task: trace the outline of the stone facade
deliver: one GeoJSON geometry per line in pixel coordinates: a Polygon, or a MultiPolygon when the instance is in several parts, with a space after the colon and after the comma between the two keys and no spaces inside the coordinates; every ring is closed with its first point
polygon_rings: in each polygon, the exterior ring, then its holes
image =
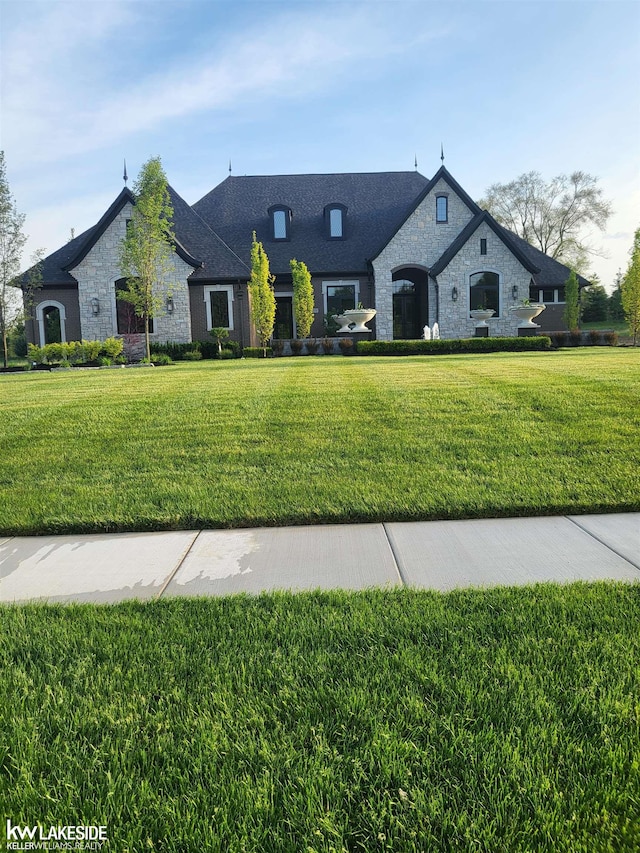
{"type": "MultiPolygon", "coordinates": [[[[128,203],[116,216],[84,259],[70,271],[78,283],[78,299],[81,334],[82,338],[89,340],[101,340],[117,334],[117,313],[115,283],[121,276],[119,264],[119,247],[126,234],[126,221],[132,217],[132,206],[128,203]],[[98,314],[94,313],[94,299],[98,300],[98,314]]],[[[172,313],[160,312],[154,319],[154,333],[150,336],[153,342],[191,342],[191,322],[187,278],[193,269],[177,255],[173,254],[171,260],[171,268],[161,289],[164,294],[171,293],[174,309],[172,313]]]]}
{"type": "Polygon", "coordinates": [[[518,319],[508,309],[528,297],[531,275],[513,255],[486,223],[482,223],[463,247],[438,277],[439,301],[439,323],[442,338],[465,338],[474,336],[476,321],[468,315],[470,310],[469,277],[475,273],[489,271],[499,274],[499,313],[488,321],[490,335],[517,336],[518,319]],[[487,255],[480,255],[480,239],[486,239],[487,255]],[[451,298],[454,286],[458,292],[457,302],[451,298]],[[512,296],[514,284],[518,288],[516,299],[512,296]]]}
{"type": "MultiPolygon", "coordinates": [[[[473,337],[475,332],[476,321],[470,317],[470,276],[475,273],[489,271],[499,274],[500,309],[497,315],[489,321],[489,335],[517,335],[517,320],[508,309],[528,296],[531,275],[489,226],[483,221],[437,279],[428,278],[429,326],[437,320],[442,338],[473,337]],[[481,254],[481,239],[486,240],[486,254],[481,254]],[[451,296],[455,286],[458,298],[455,302],[451,296]],[[513,286],[517,287],[517,297],[513,297],[513,286]]],[[[440,180],[419,205],[382,251],[373,261],[375,280],[377,314],[376,318],[377,338],[383,340],[393,340],[393,273],[403,267],[417,267],[428,270],[442,255],[473,217],[473,213],[444,180],[440,180]],[[436,197],[444,193],[448,195],[448,222],[436,223],[436,197]]]]}
{"type": "MultiPolygon", "coordinates": [[[[447,182],[441,178],[412,213],[373,262],[375,278],[375,298],[377,339],[384,340],[393,340],[393,298],[392,275],[399,268],[409,266],[427,269],[434,264],[474,216],[467,206],[454,192],[447,182]],[[448,198],[448,222],[436,223],[436,196],[446,194],[448,198]]],[[[429,325],[437,320],[435,283],[429,282],[429,325]]],[[[441,329],[442,336],[453,336],[441,329]]]]}

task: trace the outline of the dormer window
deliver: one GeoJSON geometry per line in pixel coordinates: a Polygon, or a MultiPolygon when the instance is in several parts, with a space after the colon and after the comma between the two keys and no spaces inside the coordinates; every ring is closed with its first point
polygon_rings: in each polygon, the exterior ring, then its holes
{"type": "Polygon", "coordinates": [[[272,239],[277,241],[290,239],[290,225],[292,216],[291,209],[286,206],[280,205],[269,207],[269,211],[271,223],[272,239]]]}
{"type": "Polygon", "coordinates": [[[436,223],[448,223],[448,198],[446,194],[436,195],[436,223]]]}
{"type": "Polygon", "coordinates": [[[325,207],[324,211],[326,232],[327,239],[344,239],[345,217],[347,209],[344,205],[336,204],[330,204],[325,207]]]}

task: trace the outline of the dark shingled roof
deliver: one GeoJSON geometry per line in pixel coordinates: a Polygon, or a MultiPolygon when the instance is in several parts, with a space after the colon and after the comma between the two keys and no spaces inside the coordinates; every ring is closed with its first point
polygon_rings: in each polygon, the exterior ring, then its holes
{"type": "Polygon", "coordinates": [[[529,272],[533,274],[540,272],[540,268],[534,264],[529,256],[523,252],[518,244],[511,238],[515,237],[499,225],[487,211],[482,211],[475,216],[465,227],[442,255],[433,265],[430,270],[431,276],[437,276],[443,271],[475,232],[482,223],[486,223],[529,272]]]}
{"type": "MultiPolygon", "coordinates": [[[[189,279],[205,279],[220,275],[218,269],[224,269],[229,276],[247,278],[248,269],[180,196],[169,186],[169,193],[174,213],[173,220],[177,254],[195,269],[189,279]]],[[[43,260],[42,279],[46,285],[73,285],[77,283],[72,274],[73,268],[83,260],[104,233],[111,222],[128,202],[135,203],[133,193],[125,187],[96,224],[43,260]]],[[[29,270],[20,278],[25,283],[29,270]]]]}
{"type": "MultiPolygon", "coordinates": [[[[563,285],[569,277],[570,271],[569,267],[545,254],[514,233],[499,225],[498,229],[510,239],[521,251],[540,271],[533,276],[534,284],[544,287],[563,285]]],[[[592,283],[582,276],[578,275],[579,287],[586,287],[592,283]]]]}
{"type": "Polygon", "coordinates": [[[289,262],[292,257],[304,261],[312,273],[367,273],[367,262],[381,245],[394,233],[413,207],[417,197],[429,182],[416,171],[372,173],[229,177],[192,207],[248,265],[250,258],[251,237],[253,229],[264,244],[269,259],[271,273],[290,274],[289,262]],[[323,210],[330,203],[343,204],[347,209],[345,220],[345,239],[329,240],[326,236],[323,210]],[[290,241],[272,241],[268,209],[276,204],[291,208],[290,241]]]}
{"type": "MultiPolygon", "coordinates": [[[[304,261],[313,274],[368,274],[368,262],[377,256],[439,180],[443,179],[475,215],[431,269],[431,274],[436,275],[444,269],[482,222],[486,222],[533,276],[537,286],[556,286],[566,281],[570,271],[497,223],[487,211],[483,212],[443,166],[430,181],[417,171],[397,172],[229,177],[191,207],[169,186],[170,197],[173,206],[177,253],[194,268],[188,281],[225,280],[247,280],[250,273],[250,252],[252,231],[264,243],[272,272],[281,276],[290,274],[289,260],[294,257],[304,261]],[[281,205],[291,208],[290,241],[274,241],[271,237],[270,207],[281,205]],[[334,203],[345,207],[344,240],[328,240],[323,214],[326,206],[334,203]]],[[[88,253],[126,203],[135,201],[132,193],[126,186],[95,225],[46,258],[43,263],[43,282],[48,285],[74,285],[73,269],[88,253]]],[[[590,283],[580,276],[580,286],[590,283]]]]}

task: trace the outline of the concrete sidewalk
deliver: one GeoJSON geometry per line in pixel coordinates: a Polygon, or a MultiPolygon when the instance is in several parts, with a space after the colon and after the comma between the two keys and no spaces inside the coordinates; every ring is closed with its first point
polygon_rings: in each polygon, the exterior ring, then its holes
{"type": "Polygon", "coordinates": [[[609,579],[629,582],[640,581],[640,513],[486,520],[305,526],[301,527],[147,533],[0,538],[0,602],[115,602],[127,599],[154,599],[181,596],[205,596],[284,589],[295,590],[408,586],[445,591],[468,586],[519,585],[546,581],[565,582],[609,579]]]}

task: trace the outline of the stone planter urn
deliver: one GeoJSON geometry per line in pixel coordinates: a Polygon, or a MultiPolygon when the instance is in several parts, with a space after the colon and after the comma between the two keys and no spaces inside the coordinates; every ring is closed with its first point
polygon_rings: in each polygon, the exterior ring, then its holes
{"type": "Polygon", "coordinates": [[[473,319],[477,321],[476,324],[476,328],[481,327],[487,327],[488,325],[486,321],[492,317],[495,313],[494,309],[475,309],[470,311],[470,314],[473,319]]]}
{"type": "Polygon", "coordinates": [[[347,309],[340,317],[336,317],[337,321],[347,323],[346,328],[339,328],[338,333],[346,332],[357,333],[371,333],[372,330],[366,327],[365,323],[369,322],[377,313],[376,309],[366,308],[347,309]],[[355,327],[350,329],[348,324],[355,324],[355,327]]]}
{"type": "Polygon", "coordinates": [[[539,315],[547,307],[541,303],[530,303],[532,304],[515,306],[510,309],[519,321],[518,328],[539,328],[538,324],[533,323],[533,319],[539,315]]]}
{"type": "Polygon", "coordinates": [[[352,321],[351,319],[345,316],[345,313],[340,315],[333,315],[333,319],[341,326],[337,329],[336,334],[350,332],[349,325],[352,321]]]}

